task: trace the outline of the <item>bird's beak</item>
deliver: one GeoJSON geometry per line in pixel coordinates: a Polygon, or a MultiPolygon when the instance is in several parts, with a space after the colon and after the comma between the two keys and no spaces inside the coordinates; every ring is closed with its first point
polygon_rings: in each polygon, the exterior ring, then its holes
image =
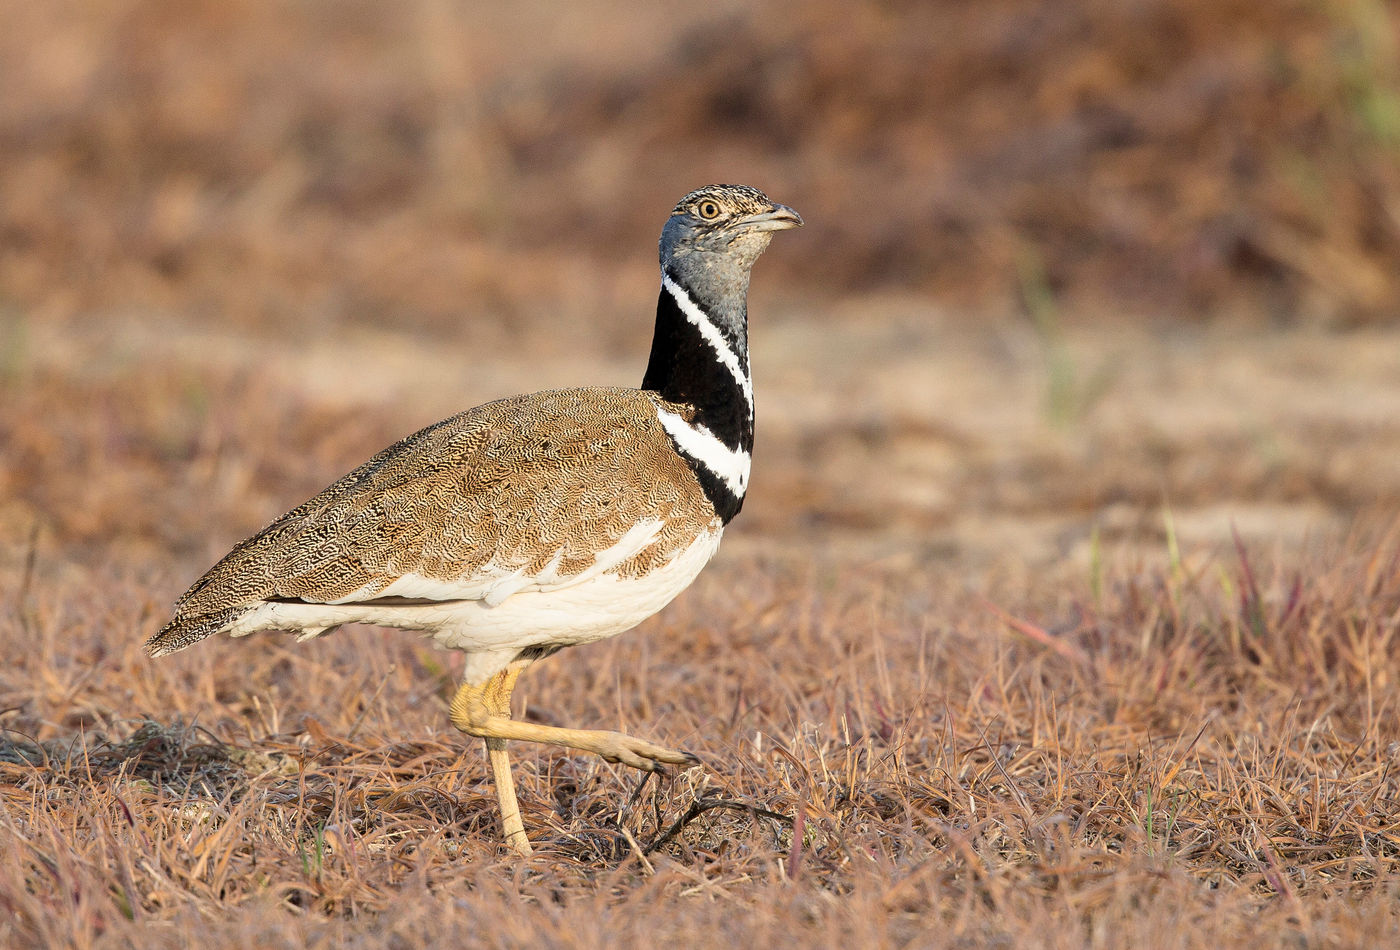
{"type": "Polygon", "coordinates": [[[803,221],[799,214],[793,209],[785,205],[775,203],[772,210],[747,216],[735,222],[739,226],[758,231],[774,231],[802,227],[803,221]]]}

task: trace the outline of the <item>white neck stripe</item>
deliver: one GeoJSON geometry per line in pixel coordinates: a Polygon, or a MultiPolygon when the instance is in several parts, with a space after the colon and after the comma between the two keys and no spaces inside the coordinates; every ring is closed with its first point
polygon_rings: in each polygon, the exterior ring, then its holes
{"type": "Polygon", "coordinates": [[[691,324],[697,328],[705,340],[714,350],[719,360],[731,373],[739,384],[752,414],[753,404],[752,382],[749,375],[746,355],[743,366],[718,329],[690,297],[687,291],[663,272],[663,288],[672,296],[681,312],[691,324]]]}
{"type": "Polygon", "coordinates": [[[742,499],[745,493],[750,471],[750,454],[742,449],[731,449],[718,439],[710,430],[702,425],[693,425],[680,416],[658,407],[658,417],[664,428],[681,450],[713,473],[736,497],[742,499]]]}

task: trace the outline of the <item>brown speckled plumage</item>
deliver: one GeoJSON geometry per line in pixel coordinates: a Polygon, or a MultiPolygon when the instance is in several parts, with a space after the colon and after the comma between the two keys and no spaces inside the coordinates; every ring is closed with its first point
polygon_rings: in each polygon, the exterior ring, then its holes
{"type": "Polygon", "coordinates": [[[566,576],[585,570],[640,520],[659,517],[664,524],[656,541],[614,569],[619,576],[641,576],[674,556],[714,519],[714,512],[686,463],[672,450],[657,418],[657,408],[688,412],[644,390],[584,388],[516,396],[476,407],[406,437],[235,547],[176,602],[175,615],[147,644],[155,656],[181,649],[224,628],[253,605],[274,598],[329,603],[363,590],[366,600],[406,573],[447,581],[479,575],[486,566],[537,573],[562,549],[557,573],[566,576]]]}

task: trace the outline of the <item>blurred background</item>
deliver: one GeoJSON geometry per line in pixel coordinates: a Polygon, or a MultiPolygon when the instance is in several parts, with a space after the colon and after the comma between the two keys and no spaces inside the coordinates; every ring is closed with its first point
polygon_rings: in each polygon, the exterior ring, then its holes
{"type": "Polygon", "coordinates": [[[1021,563],[1082,553],[1090,536],[1159,542],[1164,507],[1181,531],[1218,542],[1231,530],[1300,538],[1400,501],[1400,10],[1380,0],[1178,0],[667,4],[336,0],[4,3],[0,80],[0,521],[13,537],[38,523],[70,542],[137,546],[181,576],[392,438],[452,411],[512,391],[585,383],[636,384],[649,342],[658,228],[680,194],[712,180],[750,183],[801,210],[809,226],[781,238],[758,266],[751,303],[761,431],[747,543],[817,539],[866,557],[980,564],[1012,552],[1021,563]]]}

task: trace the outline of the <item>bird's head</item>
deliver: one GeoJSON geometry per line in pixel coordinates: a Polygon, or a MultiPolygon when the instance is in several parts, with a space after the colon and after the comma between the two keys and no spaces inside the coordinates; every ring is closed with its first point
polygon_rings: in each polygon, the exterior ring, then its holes
{"type": "Polygon", "coordinates": [[[711,290],[720,294],[746,291],[749,270],[771,240],[773,232],[802,226],[802,219],[792,208],[772,201],[759,190],[748,186],[720,184],[703,187],[688,194],[677,204],[662,231],[659,250],[662,267],[689,286],[701,291],[711,290]]]}

